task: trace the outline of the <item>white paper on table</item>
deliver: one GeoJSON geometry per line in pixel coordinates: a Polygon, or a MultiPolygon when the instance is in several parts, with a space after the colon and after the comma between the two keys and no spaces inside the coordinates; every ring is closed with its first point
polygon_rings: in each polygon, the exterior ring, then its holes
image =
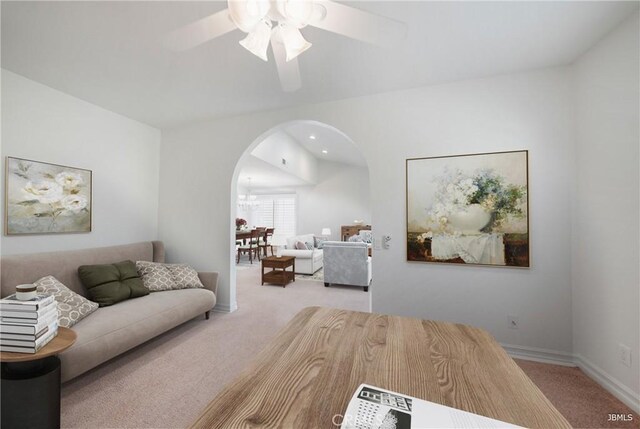
{"type": "Polygon", "coordinates": [[[419,429],[434,428],[484,428],[488,429],[509,428],[521,428],[519,426],[464,411],[408,396],[365,384],[361,384],[356,391],[349,404],[342,421],[341,429],[419,429]]]}

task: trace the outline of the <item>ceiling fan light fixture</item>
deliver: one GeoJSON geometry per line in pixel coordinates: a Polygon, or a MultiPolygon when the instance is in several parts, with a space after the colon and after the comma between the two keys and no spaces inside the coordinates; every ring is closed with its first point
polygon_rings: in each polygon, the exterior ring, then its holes
{"type": "Polygon", "coordinates": [[[246,33],[250,33],[266,16],[268,14],[271,7],[269,0],[228,0],[229,15],[234,24],[241,30],[246,33]]]}
{"type": "Polygon", "coordinates": [[[310,21],[314,12],[314,3],[310,0],[276,0],[275,4],[277,11],[289,25],[295,26],[297,28],[304,28],[310,21]]]}
{"type": "Polygon", "coordinates": [[[244,39],[240,41],[240,45],[259,58],[265,61],[268,61],[267,52],[271,35],[271,22],[263,18],[255,27],[244,39]]]}
{"type": "Polygon", "coordinates": [[[288,62],[295,58],[313,45],[304,39],[299,29],[294,26],[283,23],[279,23],[279,35],[280,39],[285,46],[286,60],[288,62]]]}

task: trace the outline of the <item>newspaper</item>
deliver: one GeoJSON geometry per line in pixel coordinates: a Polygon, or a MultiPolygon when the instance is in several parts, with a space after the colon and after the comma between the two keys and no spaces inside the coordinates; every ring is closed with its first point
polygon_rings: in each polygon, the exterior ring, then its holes
{"type": "Polygon", "coordinates": [[[460,410],[368,385],[362,383],[356,391],[349,404],[341,425],[341,429],[388,429],[445,428],[519,428],[519,426],[460,410]]]}

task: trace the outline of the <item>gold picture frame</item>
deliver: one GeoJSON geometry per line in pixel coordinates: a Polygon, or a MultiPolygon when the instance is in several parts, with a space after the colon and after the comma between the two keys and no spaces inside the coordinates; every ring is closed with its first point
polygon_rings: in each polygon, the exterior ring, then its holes
{"type": "Polygon", "coordinates": [[[407,261],[417,262],[530,268],[529,181],[528,150],[496,152],[415,158],[406,159],[406,231],[407,261]]]}

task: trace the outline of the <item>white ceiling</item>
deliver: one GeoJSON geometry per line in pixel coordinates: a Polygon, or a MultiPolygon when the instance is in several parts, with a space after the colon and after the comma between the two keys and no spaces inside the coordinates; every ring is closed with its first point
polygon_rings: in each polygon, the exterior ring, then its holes
{"type": "Polygon", "coordinates": [[[310,121],[296,121],[286,125],[282,131],[292,137],[302,146],[318,159],[322,161],[336,162],[363,167],[367,166],[366,160],[358,149],[353,143],[350,138],[334,128],[321,123],[310,121]],[[321,151],[327,150],[326,154],[321,151]],[[315,137],[313,140],[311,136],[315,137]]]}
{"type": "Polygon", "coordinates": [[[399,89],[566,64],[571,62],[638,7],[638,2],[403,2],[354,2],[350,5],[407,22],[409,29],[407,43],[387,50],[313,28],[303,28],[303,34],[314,46],[299,57],[304,88],[291,94],[281,92],[274,62],[264,63],[237,45],[243,34],[236,31],[186,52],[172,52],[163,46],[163,38],[172,30],[223,9],[226,2],[1,2],[1,63],[4,68],[108,109],[161,128],[197,120],[308,103],[339,99],[399,89]]]}
{"type": "Polygon", "coordinates": [[[309,183],[270,164],[252,155],[247,155],[246,159],[243,159],[242,166],[238,178],[238,186],[246,189],[248,188],[252,190],[268,188],[287,188],[299,186],[309,186],[309,183]]]}
{"type": "MultiPolygon", "coordinates": [[[[281,133],[286,133],[321,162],[336,162],[361,167],[367,167],[366,160],[350,139],[344,134],[332,127],[315,121],[294,121],[283,125],[268,137],[270,138],[281,133]],[[315,139],[309,137],[314,135],[315,139]],[[326,154],[321,152],[327,150],[326,154]]],[[[242,161],[240,172],[238,178],[238,186],[255,190],[274,189],[272,188],[287,189],[299,186],[310,186],[308,182],[253,155],[247,155],[242,161]]]]}

